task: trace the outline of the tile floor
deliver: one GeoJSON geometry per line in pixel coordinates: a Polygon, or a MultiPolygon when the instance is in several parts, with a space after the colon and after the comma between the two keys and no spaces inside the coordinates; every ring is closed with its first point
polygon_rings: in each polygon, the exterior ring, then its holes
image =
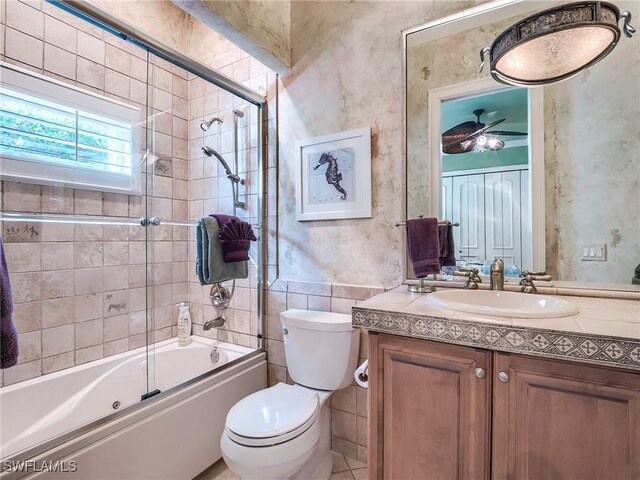
{"type": "MultiPolygon", "coordinates": [[[[368,469],[366,464],[340,454],[332,452],[334,461],[333,470],[330,480],[364,480],[368,479],[368,469]]],[[[222,459],[197,476],[194,480],[236,480],[239,478],[229,470],[222,459]]]]}

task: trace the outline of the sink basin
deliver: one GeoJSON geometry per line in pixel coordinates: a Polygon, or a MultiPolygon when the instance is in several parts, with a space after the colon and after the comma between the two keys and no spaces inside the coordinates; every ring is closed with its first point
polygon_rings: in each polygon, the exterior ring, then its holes
{"type": "Polygon", "coordinates": [[[483,315],[518,318],[552,318],[569,316],[577,314],[579,310],[577,306],[567,301],[552,296],[502,291],[476,290],[448,290],[438,291],[427,295],[427,302],[437,307],[483,315]]]}

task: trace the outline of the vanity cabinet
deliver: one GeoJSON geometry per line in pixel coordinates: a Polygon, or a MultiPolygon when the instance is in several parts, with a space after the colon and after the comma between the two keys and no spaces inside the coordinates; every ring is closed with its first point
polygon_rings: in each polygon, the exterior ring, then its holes
{"type": "Polygon", "coordinates": [[[535,479],[640,479],[640,373],[500,352],[369,332],[370,377],[369,384],[369,466],[371,479],[535,479]]]}
{"type": "Polygon", "coordinates": [[[489,379],[480,377],[489,375],[491,358],[490,351],[394,336],[370,333],[369,338],[369,458],[370,478],[401,479],[452,479],[456,478],[477,479],[488,478],[489,465],[490,397],[489,379]]]}

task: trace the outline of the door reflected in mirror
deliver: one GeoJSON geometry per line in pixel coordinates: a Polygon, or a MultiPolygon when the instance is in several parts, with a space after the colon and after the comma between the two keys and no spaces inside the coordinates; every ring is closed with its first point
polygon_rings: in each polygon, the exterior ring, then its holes
{"type": "Polygon", "coordinates": [[[491,260],[498,258],[504,260],[506,276],[519,276],[521,269],[532,270],[531,245],[531,221],[529,195],[529,168],[527,91],[521,88],[512,88],[489,93],[447,100],[441,104],[441,124],[443,130],[440,153],[442,174],[441,215],[460,226],[453,231],[458,266],[478,268],[482,274],[487,275],[491,260]]]}

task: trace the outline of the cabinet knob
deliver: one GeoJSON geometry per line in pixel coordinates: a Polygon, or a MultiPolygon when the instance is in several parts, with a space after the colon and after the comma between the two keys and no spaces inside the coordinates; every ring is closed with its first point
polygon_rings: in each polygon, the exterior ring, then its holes
{"type": "Polygon", "coordinates": [[[474,370],[474,372],[476,377],[482,379],[486,377],[486,373],[484,369],[479,367],[474,370]]]}
{"type": "Polygon", "coordinates": [[[510,375],[506,372],[504,371],[500,371],[497,375],[499,380],[503,383],[508,383],[510,379],[510,375]]]}

